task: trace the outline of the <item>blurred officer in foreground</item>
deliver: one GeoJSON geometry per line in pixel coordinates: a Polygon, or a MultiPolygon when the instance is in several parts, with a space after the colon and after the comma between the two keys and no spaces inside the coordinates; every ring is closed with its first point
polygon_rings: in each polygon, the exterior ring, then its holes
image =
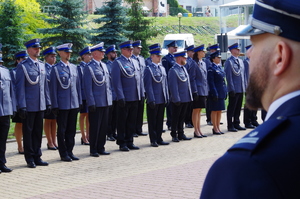
{"type": "MultiPolygon", "coordinates": [[[[193,62],[194,49],[194,45],[191,45],[184,49],[187,51],[187,57],[188,55],[186,62],[187,62],[185,66],[190,77],[191,70],[190,70],[194,61],[193,62]]],[[[188,128],[192,128],[194,127],[192,123],[192,100],[188,105],[185,118],[185,127],[188,128]]]]}
{"type": "Polygon", "coordinates": [[[137,60],[140,69],[142,85],[142,95],[141,99],[138,104],[137,116],[136,123],[136,130],[134,133],[134,137],[142,136],[146,136],[147,134],[142,132],[143,121],[144,109],[145,96],[143,80],[143,73],[146,66],[144,57],[140,55],[142,47],[141,44],[141,40],[138,40],[132,43],[133,49],[132,59],[133,59],[137,60]]]}
{"type": "MultiPolygon", "coordinates": [[[[215,52],[219,50],[220,50],[219,45],[220,44],[214,44],[208,47],[208,49],[209,52],[206,53],[206,56],[204,60],[206,67],[207,71],[208,69],[208,68],[212,66],[212,62],[210,60],[210,55],[215,52]]],[[[211,109],[210,100],[207,100],[206,109],[206,118],[207,118],[206,120],[208,125],[212,125],[211,118],[211,109]]]]}
{"type": "Polygon", "coordinates": [[[227,83],[228,93],[229,97],[227,109],[227,123],[228,131],[235,132],[239,130],[246,130],[245,128],[240,126],[240,122],[239,118],[240,116],[243,98],[243,97],[245,90],[245,79],[244,81],[245,73],[243,61],[239,58],[238,57],[240,53],[240,49],[239,48],[238,43],[234,43],[234,44],[228,47],[232,55],[226,60],[224,69],[225,71],[227,83]]]}
{"type": "MultiPolygon", "coordinates": [[[[117,129],[117,97],[114,90],[112,84],[111,86],[112,93],[112,97],[113,103],[112,101],[112,106],[109,107],[108,125],[107,136],[107,140],[110,141],[115,141],[117,137],[116,131],[117,129]]],[[[108,70],[111,77],[111,69],[113,61],[117,58],[117,51],[115,47],[115,45],[112,45],[107,48],[106,47],[105,55],[106,55],[108,60],[106,64],[108,70]]]]}
{"type": "MultiPolygon", "coordinates": [[[[245,103],[244,110],[244,120],[245,128],[252,128],[252,129],[258,126],[259,125],[257,121],[257,110],[250,110],[245,103]]],[[[245,47],[246,53],[246,57],[243,62],[244,62],[245,72],[245,86],[247,89],[249,77],[249,61],[248,52],[247,52],[251,47],[251,45],[249,45],[245,47]]],[[[247,94],[246,92],[245,95],[247,94]]]]}
{"type": "Polygon", "coordinates": [[[204,199],[218,198],[245,199],[269,199],[300,198],[300,174],[299,170],[300,166],[300,147],[299,143],[300,137],[299,131],[300,127],[300,71],[299,67],[300,57],[300,45],[299,28],[294,25],[300,24],[300,1],[288,0],[285,1],[269,0],[257,1],[254,6],[253,18],[250,25],[247,26],[237,34],[243,36],[250,35],[252,46],[248,51],[248,55],[250,60],[250,76],[246,98],[247,106],[254,109],[263,108],[268,112],[264,123],[238,141],[219,159],[212,166],[206,178],[201,196],[204,199]]]}
{"type": "Polygon", "coordinates": [[[179,142],[179,140],[190,140],[193,138],[188,138],[184,133],[184,128],[183,126],[187,108],[188,103],[192,101],[192,95],[190,86],[190,82],[188,73],[185,67],[187,55],[185,50],[181,52],[173,53],[176,60],[175,65],[169,70],[168,79],[168,84],[170,92],[170,100],[172,103],[172,119],[171,134],[173,142],[179,142]]]}
{"type": "Polygon", "coordinates": [[[50,100],[48,84],[46,74],[45,64],[37,58],[40,56],[40,39],[34,39],[25,43],[29,57],[25,60],[19,63],[17,67],[16,76],[16,93],[19,115],[22,119],[24,152],[25,159],[29,168],[35,168],[37,165],[42,166],[46,166],[49,164],[41,159],[42,154],[41,149],[43,126],[44,111],[48,112],[51,111],[51,104],[50,100]]]}
{"type": "Polygon", "coordinates": [[[75,144],[75,139],[77,119],[79,108],[82,102],[81,89],[80,80],[78,74],[77,67],[73,64],[69,62],[71,56],[72,48],[72,43],[66,43],[56,47],[61,60],[53,66],[50,77],[50,88],[51,100],[53,107],[53,112],[57,117],[57,136],[59,151],[60,156],[62,161],[70,162],[73,160],[78,160],[80,159],[73,154],[73,148],[75,144]]]}
{"type": "Polygon", "coordinates": [[[81,135],[81,144],[84,145],[89,145],[89,127],[88,108],[86,102],[86,98],[85,91],[83,86],[84,76],[84,69],[87,64],[91,61],[92,57],[90,47],[88,47],[90,46],[86,47],[79,52],[81,62],[80,63],[77,67],[80,80],[81,84],[82,106],[80,110],[80,115],[79,120],[81,135]]]}
{"type": "MultiPolygon", "coordinates": [[[[5,166],[6,160],[5,155],[7,138],[10,126],[10,116],[12,116],[16,110],[16,102],[14,90],[12,81],[11,79],[9,70],[6,68],[1,66],[0,69],[0,123],[0,173],[3,172],[10,172],[13,170],[5,166]]],[[[2,58],[1,56],[0,59],[0,63],[3,63],[2,58]]],[[[0,50],[1,52],[1,47],[0,50]]]]}
{"type": "MultiPolygon", "coordinates": [[[[47,148],[50,150],[57,150],[56,137],[56,132],[57,128],[56,123],[56,117],[51,111],[49,114],[45,114],[44,119],[44,129],[47,139],[47,148]]],[[[52,68],[56,61],[56,56],[57,54],[54,47],[50,47],[46,49],[42,52],[45,60],[45,66],[47,75],[48,87],[50,83],[50,75],[52,68]]]]}
{"type": "Polygon", "coordinates": [[[136,128],[136,122],[138,105],[138,101],[140,101],[142,96],[142,85],[140,69],[137,61],[131,58],[133,49],[132,45],[132,41],[127,41],[119,44],[121,51],[121,56],[115,59],[112,65],[112,83],[117,96],[118,102],[118,108],[117,141],[120,151],[138,150],[140,148],[133,144],[133,134],[136,128]]]}
{"type": "MultiPolygon", "coordinates": [[[[178,45],[177,45],[176,41],[172,41],[167,45],[169,53],[165,56],[162,59],[162,64],[164,67],[168,76],[169,69],[176,63],[173,53],[177,52],[178,45]]],[[[169,130],[171,130],[172,118],[172,103],[169,103],[166,108],[167,120],[166,125],[167,125],[169,130]]]]}
{"type": "Polygon", "coordinates": [[[167,76],[164,67],[162,67],[160,62],[161,60],[161,48],[155,48],[150,51],[152,63],[145,68],[144,75],[144,82],[147,99],[147,109],[148,129],[151,145],[153,147],[158,147],[158,145],[168,145],[169,143],[163,141],[162,136],[161,138],[163,128],[163,124],[165,104],[168,102],[168,93],[167,76]]]}
{"type": "Polygon", "coordinates": [[[91,48],[92,55],[93,57],[92,61],[88,63],[84,70],[84,89],[86,94],[87,104],[89,112],[90,132],[90,156],[97,157],[100,155],[109,155],[110,153],[106,152],[104,146],[106,142],[106,135],[108,128],[108,120],[109,108],[112,104],[112,96],[110,79],[110,75],[105,63],[101,61],[104,58],[105,50],[103,47],[103,42],[102,42],[92,47],[91,48]]]}
{"type": "MultiPolygon", "coordinates": [[[[15,123],[14,132],[15,137],[17,142],[18,148],[18,153],[20,154],[24,154],[24,151],[22,141],[23,136],[22,125],[22,120],[20,117],[18,112],[17,111],[12,119],[12,122],[15,123]]],[[[16,67],[19,63],[28,58],[26,51],[20,51],[15,54],[15,66],[14,68],[10,70],[10,73],[13,85],[14,85],[14,91],[16,91],[16,71],[17,67],[16,67]]],[[[18,106],[17,109],[18,111],[18,106]]]]}

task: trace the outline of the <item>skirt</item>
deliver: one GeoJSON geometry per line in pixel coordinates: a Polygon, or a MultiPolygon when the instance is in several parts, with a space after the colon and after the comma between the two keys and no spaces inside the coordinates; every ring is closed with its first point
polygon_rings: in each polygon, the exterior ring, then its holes
{"type": "Polygon", "coordinates": [[[88,112],[88,108],[87,105],[86,100],[82,100],[82,108],[80,109],[80,113],[87,113],[88,112]]]}
{"type": "Polygon", "coordinates": [[[199,96],[198,99],[193,101],[192,105],[193,109],[206,108],[206,101],[207,97],[205,96],[199,96]]]}
{"type": "Polygon", "coordinates": [[[210,105],[211,103],[210,108],[211,106],[211,111],[218,111],[225,110],[225,99],[220,99],[219,97],[217,101],[214,101],[212,97],[209,97],[208,100],[210,100],[210,105]]]}

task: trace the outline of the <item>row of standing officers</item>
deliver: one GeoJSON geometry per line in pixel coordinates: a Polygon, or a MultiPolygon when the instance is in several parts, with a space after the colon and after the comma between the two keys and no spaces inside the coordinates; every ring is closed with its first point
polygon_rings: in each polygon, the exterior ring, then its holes
{"type": "MultiPolygon", "coordinates": [[[[80,53],[80,57],[90,53],[93,58],[89,63],[81,63],[79,67],[69,62],[72,50],[72,44],[70,43],[48,48],[43,51],[43,56],[56,55],[56,49],[60,57],[60,62],[52,66],[44,63],[38,59],[41,47],[39,38],[25,43],[29,57],[18,64],[12,78],[4,67],[1,68],[1,87],[4,93],[10,93],[6,97],[7,101],[2,102],[1,106],[9,109],[2,114],[1,119],[5,119],[4,137],[7,136],[9,125],[9,115],[13,115],[17,111],[19,116],[22,120],[23,128],[24,156],[29,168],[34,168],[38,165],[47,167],[48,163],[41,159],[41,144],[43,124],[43,117],[57,120],[57,135],[59,155],[62,161],[80,160],[73,154],[74,140],[76,130],[77,116],[79,109],[87,109],[89,114],[90,132],[90,155],[94,157],[101,155],[110,155],[105,150],[106,135],[112,135],[117,127],[117,143],[121,151],[127,151],[140,149],[133,142],[133,133],[142,134],[142,117],[138,116],[142,114],[145,97],[147,104],[147,114],[151,146],[168,145],[162,138],[164,110],[167,104],[168,125],[171,125],[172,142],[179,142],[179,140],[191,140],[184,135],[183,126],[184,118],[189,103],[193,101],[193,108],[199,112],[195,115],[195,126],[199,119],[200,109],[206,107],[206,98],[214,88],[212,83],[207,82],[207,67],[202,60],[203,56],[197,57],[198,62],[187,59],[186,51],[176,53],[176,41],[172,42],[168,45],[169,49],[175,47],[174,53],[166,55],[161,61],[161,49],[159,43],[149,46],[151,56],[145,60],[138,52],[133,55],[133,48],[141,49],[141,41],[127,41],[120,44],[121,57],[108,56],[109,60],[106,65],[103,61],[104,55],[116,51],[115,46],[111,46],[104,50],[103,42],[91,47],[86,47],[80,53]],[[7,80],[7,85],[3,87],[3,80],[7,80]]],[[[5,166],[5,144],[1,143],[2,148],[0,170],[9,172],[11,170],[5,166]]],[[[204,45],[188,48],[187,51],[204,52],[204,45]]],[[[201,133],[199,124],[193,137],[206,137],[201,133]]],[[[219,50],[209,56],[212,64],[214,59],[219,57],[219,50]]],[[[227,98],[224,96],[210,96],[214,101],[227,98]]],[[[213,127],[213,134],[221,134],[218,128],[213,127]]],[[[224,83],[224,73],[221,68],[222,76],[222,86],[224,83]]],[[[223,86],[223,93],[227,93],[226,86],[223,86]]]]}

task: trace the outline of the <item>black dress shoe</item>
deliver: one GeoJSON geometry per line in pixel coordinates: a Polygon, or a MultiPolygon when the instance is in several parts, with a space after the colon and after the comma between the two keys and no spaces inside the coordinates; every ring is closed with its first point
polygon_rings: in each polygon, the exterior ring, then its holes
{"type": "Polygon", "coordinates": [[[156,142],[152,142],[151,145],[153,147],[158,147],[158,144],[156,142]]]}
{"type": "Polygon", "coordinates": [[[252,125],[256,127],[260,125],[259,124],[256,120],[255,122],[252,122],[252,125]]]}
{"type": "Polygon", "coordinates": [[[193,128],[194,126],[192,124],[188,123],[184,126],[187,128],[193,128]]]}
{"type": "Polygon", "coordinates": [[[223,125],[222,121],[221,123],[220,121],[220,125],[223,125]]]}
{"type": "Polygon", "coordinates": [[[141,132],[136,134],[138,134],[138,136],[147,136],[149,134],[141,132]]]}
{"type": "Polygon", "coordinates": [[[130,149],[126,146],[120,146],[119,149],[121,151],[130,151],[130,149]]]}
{"type": "Polygon", "coordinates": [[[167,131],[163,129],[162,132],[163,133],[165,133],[167,131]]]}
{"type": "Polygon", "coordinates": [[[0,170],[3,172],[10,172],[13,170],[11,169],[7,167],[6,168],[6,164],[5,166],[4,164],[0,166],[0,170]]]}
{"type": "Polygon", "coordinates": [[[72,154],[73,155],[69,155],[69,156],[71,159],[77,161],[75,160],[79,160],[79,158],[75,156],[72,154]]]}
{"type": "Polygon", "coordinates": [[[169,143],[168,142],[160,141],[162,142],[157,142],[158,145],[169,145],[169,143]]]}
{"type": "Polygon", "coordinates": [[[82,138],[81,139],[81,145],[90,145],[90,143],[88,142],[84,142],[82,138]]]}
{"type": "Polygon", "coordinates": [[[171,130],[171,126],[168,126],[168,130],[171,130]]]}
{"type": "Polygon", "coordinates": [[[110,153],[105,151],[104,149],[103,151],[97,152],[101,155],[110,155],[110,153]]]}
{"type": "Polygon", "coordinates": [[[20,154],[24,154],[24,151],[22,151],[22,152],[18,150],[19,155],[20,154]]]}
{"type": "Polygon", "coordinates": [[[235,129],[240,130],[246,130],[246,128],[242,127],[239,125],[238,126],[234,126],[235,129]]]}
{"type": "Polygon", "coordinates": [[[247,124],[249,125],[245,125],[246,128],[253,129],[255,128],[255,126],[251,124],[247,124]]]}
{"type": "Polygon", "coordinates": [[[214,131],[214,129],[212,129],[213,134],[216,135],[221,135],[221,133],[219,132],[214,131]]]}
{"type": "Polygon", "coordinates": [[[228,131],[233,132],[237,132],[238,130],[233,127],[229,128],[228,127],[228,131]]]}
{"type": "Polygon", "coordinates": [[[133,144],[130,145],[127,145],[128,148],[132,150],[136,150],[141,149],[133,144]]]}
{"type": "Polygon", "coordinates": [[[207,137],[207,135],[201,134],[202,137],[207,137]]]}
{"type": "Polygon", "coordinates": [[[219,133],[223,134],[225,133],[221,132],[219,133]]]}
{"type": "Polygon", "coordinates": [[[172,137],[172,141],[175,142],[180,142],[178,138],[176,137],[172,137]]]}
{"type": "Polygon", "coordinates": [[[202,135],[197,135],[194,131],[194,138],[202,138],[202,135]]]}
{"type": "Polygon", "coordinates": [[[70,162],[73,160],[68,156],[63,156],[65,157],[61,157],[62,162],[63,161],[70,162]]]}
{"type": "Polygon", "coordinates": [[[47,143],[47,149],[50,150],[57,150],[57,148],[55,147],[50,147],[47,143]]]}
{"type": "Polygon", "coordinates": [[[208,125],[212,126],[213,125],[211,121],[208,121],[207,124],[208,125]]]}
{"type": "Polygon", "coordinates": [[[90,153],[90,156],[95,157],[99,157],[99,154],[97,153],[90,153]]]}
{"type": "Polygon", "coordinates": [[[116,139],[112,136],[107,136],[107,140],[110,141],[115,141],[116,139]]]}
{"type": "Polygon", "coordinates": [[[187,135],[183,134],[183,136],[177,138],[180,140],[191,140],[193,138],[189,138],[185,136],[187,135]]]}
{"type": "Polygon", "coordinates": [[[36,164],[33,162],[28,162],[27,165],[27,167],[32,168],[36,168],[36,164]]]}
{"type": "Polygon", "coordinates": [[[138,134],[134,133],[133,136],[134,137],[138,137],[138,134]]]}
{"type": "Polygon", "coordinates": [[[41,166],[48,166],[49,165],[48,162],[46,162],[40,159],[41,160],[35,161],[35,163],[36,165],[41,166]]]}

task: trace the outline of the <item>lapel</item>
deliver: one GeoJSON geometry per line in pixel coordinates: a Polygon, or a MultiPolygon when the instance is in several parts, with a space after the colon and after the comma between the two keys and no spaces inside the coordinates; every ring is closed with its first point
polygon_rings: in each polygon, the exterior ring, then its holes
{"type": "Polygon", "coordinates": [[[38,71],[36,72],[40,72],[40,67],[41,69],[39,62],[38,63],[37,61],[38,65],[37,67],[34,62],[29,58],[29,67],[33,70],[38,71]]]}

